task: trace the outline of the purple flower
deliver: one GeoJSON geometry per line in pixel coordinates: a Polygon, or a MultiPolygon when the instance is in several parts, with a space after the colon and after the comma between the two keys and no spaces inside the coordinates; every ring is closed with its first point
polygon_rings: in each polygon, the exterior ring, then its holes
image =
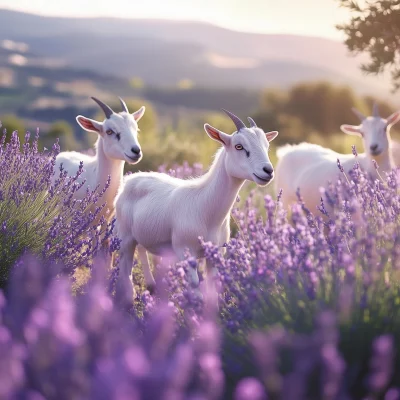
{"type": "MultiPolygon", "coordinates": [[[[53,186],[21,173],[21,186],[6,174],[0,176],[1,204],[8,198],[22,210],[32,199],[41,211],[33,219],[3,218],[0,207],[0,255],[18,254],[28,249],[25,233],[46,233],[39,242],[41,258],[19,257],[12,268],[6,294],[0,296],[0,397],[11,398],[159,399],[255,399],[280,398],[284,400],[309,398],[346,399],[363,397],[397,399],[400,391],[392,386],[396,381],[399,362],[397,338],[399,297],[397,281],[400,267],[400,193],[395,172],[389,174],[386,181],[374,181],[357,166],[349,173],[323,188],[320,209],[306,210],[298,192],[298,203],[288,212],[271,196],[253,192],[231,212],[238,228],[223,248],[199,238],[208,265],[217,270],[211,277],[206,268],[199,288],[191,288],[184,273],[192,268],[202,268],[202,264],[190,255],[178,264],[163,256],[163,265],[156,265],[157,287],[152,295],[135,280],[138,295],[129,310],[119,310],[112,297],[119,261],[111,271],[106,269],[105,258],[121,244],[112,234],[114,222],[106,223],[101,202],[103,188],[87,193],[85,200],[77,201],[71,195],[79,186],[80,169],[72,179],[61,169],[53,186]],[[90,280],[78,290],[63,272],[74,272],[78,266],[90,266],[90,280]],[[368,359],[368,371],[359,364],[368,359]],[[39,187],[46,192],[43,200],[39,187]]],[[[25,160],[27,169],[32,172],[31,157],[50,174],[53,162],[41,164],[43,158],[35,146],[25,144],[21,152],[14,137],[14,143],[0,147],[0,162],[11,166],[25,160]]],[[[174,167],[177,175],[186,175],[191,168],[185,165],[174,167]]],[[[139,264],[133,261],[134,277],[140,276],[139,264]]]]}
{"type": "Polygon", "coordinates": [[[340,172],[344,173],[344,170],[339,159],[337,159],[337,165],[340,171],[340,172]]]}
{"type": "MultiPolygon", "coordinates": [[[[63,264],[64,271],[72,275],[77,267],[90,266],[91,260],[100,249],[105,246],[113,228],[113,221],[109,224],[98,216],[104,206],[101,199],[110,182],[99,191],[88,192],[86,197],[79,201],[73,199],[73,193],[81,186],[77,182],[83,170],[83,162],[74,176],[70,177],[61,169],[59,173],[55,170],[55,159],[60,149],[57,142],[50,153],[38,151],[38,131],[36,135],[32,143],[28,142],[30,135],[26,134],[26,142],[21,149],[17,133],[13,133],[10,143],[6,144],[2,141],[0,149],[0,167],[3,172],[0,177],[0,210],[8,210],[0,213],[0,256],[2,261],[0,269],[0,287],[6,286],[10,270],[21,255],[28,251],[38,254],[63,264]],[[54,174],[58,175],[56,181],[52,181],[54,174]]],[[[116,249],[113,243],[112,250],[116,249]]]]}
{"type": "Polygon", "coordinates": [[[370,362],[369,389],[374,393],[381,392],[387,385],[390,381],[393,368],[393,337],[390,335],[383,335],[375,339],[373,346],[373,353],[370,362]]]}
{"type": "Polygon", "coordinates": [[[266,400],[267,398],[263,385],[255,378],[249,377],[250,378],[245,378],[240,381],[235,390],[234,399],[237,400],[266,400]]]}

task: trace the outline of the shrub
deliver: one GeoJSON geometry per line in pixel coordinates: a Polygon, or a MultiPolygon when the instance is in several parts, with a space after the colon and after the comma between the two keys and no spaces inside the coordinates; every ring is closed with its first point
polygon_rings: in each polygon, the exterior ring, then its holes
{"type": "MultiPolygon", "coordinates": [[[[398,332],[400,327],[399,308],[400,226],[399,222],[400,200],[397,170],[374,182],[356,166],[348,177],[343,174],[323,191],[319,211],[307,210],[300,199],[289,214],[269,196],[265,197],[265,220],[253,205],[252,195],[247,199],[245,208],[233,211],[240,230],[226,246],[226,257],[211,243],[202,243],[206,258],[215,264],[219,272],[214,281],[202,280],[203,297],[195,296],[185,279],[184,269],[196,267],[198,262],[191,257],[177,265],[164,266],[157,271],[157,297],[146,291],[138,294],[134,307],[127,312],[116,308],[111,296],[114,271],[111,277],[98,259],[91,279],[83,292],[71,295],[71,281],[57,273],[64,267],[59,263],[40,262],[26,256],[13,267],[7,299],[0,296],[0,398],[93,399],[199,399],[212,400],[232,398],[236,400],[281,399],[285,400],[384,399],[399,399],[400,365],[398,332]]],[[[169,171],[172,175],[185,176],[194,172],[186,165],[169,171]]]]}
{"type": "Polygon", "coordinates": [[[78,267],[89,266],[93,255],[99,250],[111,233],[112,225],[98,217],[104,206],[101,202],[101,197],[107,187],[100,191],[96,188],[81,201],[73,199],[73,194],[83,184],[78,182],[83,166],[76,173],[75,177],[68,177],[65,171],[54,172],[55,158],[59,150],[57,143],[49,154],[38,151],[38,133],[33,141],[29,144],[29,134],[27,134],[25,143],[21,150],[18,135],[14,131],[10,143],[5,143],[5,133],[0,143],[0,207],[0,288],[5,288],[10,269],[26,250],[55,261],[62,261],[66,272],[71,273],[78,267]],[[53,185],[51,181],[54,173],[59,174],[57,179],[53,185]]]}
{"type": "Polygon", "coordinates": [[[130,398],[157,399],[168,398],[172,399],[201,397],[208,399],[220,398],[224,387],[223,372],[218,354],[219,342],[218,329],[210,318],[202,322],[194,337],[179,331],[174,321],[174,308],[164,302],[148,317],[143,332],[138,328],[144,325],[135,314],[125,314],[115,308],[112,299],[107,293],[106,272],[102,263],[98,261],[91,280],[84,294],[71,295],[70,281],[62,277],[56,278],[58,266],[40,262],[30,257],[24,257],[13,270],[8,299],[0,296],[0,398],[57,399],[113,399],[130,398]]]}
{"type": "MultiPolygon", "coordinates": [[[[400,344],[396,335],[400,328],[399,306],[400,302],[399,272],[400,262],[400,212],[399,177],[396,170],[378,180],[372,180],[356,166],[348,177],[342,173],[336,181],[321,192],[321,204],[318,210],[306,210],[300,198],[289,214],[283,209],[278,197],[277,203],[266,195],[264,205],[266,217],[262,218],[250,195],[243,209],[235,209],[233,214],[240,231],[226,246],[227,254],[223,257],[219,249],[211,243],[203,243],[205,255],[219,270],[219,317],[223,332],[223,359],[228,385],[228,393],[232,396],[235,383],[248,376],[261,378],[271,398],[338,398],[339,394],[347,394],[348,398],[383,398],[384,393],[395,396],[396,390],[389,390],[390,386],[400,381],[400,344]],[[291,386],[295,392],[286,392],[291,386]]],[[[172,266],[167,277],[171,299],[183,315],[201,315],[202,305],[185,290],[184,274],[172,266]]],[[[197,264],[195,260],[189,258],[182,268],[190,268],[197,264]]],[[[149,303],[151,309],[156,309],[153,298],[149,303]]]]}
{"type": "MultiPolygon", "coordinates": [[[[268,329],[278,326],[297,334],[311,334],[320,313],[329,310],[335,313],[333,320],[337,319],[340,336],[336,349],[347,365],[344,375],[344,367],[338,388],[358,398],[372,390],[367,384],[368,360],[371,346],[378,335],[395,335],[400,329],[399,301],[400,297],[399,277],[400,257],[400,207],[399,184],[397,171],[393,171],[386,179],[373,181],[356,166],[349,176],[341,175],[337,182],[328,186],[321,194],[321,205],[318,211],[308,210],[302,205],[300,193],[298,204],[292,208],[289,220],[279,201],[275,203],[269,195],[265,197],[266,220],[262,220],[251,205],[251,196],[247,201],[247,209],[233,213],[239,226],[239,233],[227,246],[227,255],[224,259],[210,243],[205,244],[206,256],[215,263],[219,270],[222,288],[220,297],[221,317],[226,336],[225,362],[232,375],[232,379],[236,380],[252,371],[249,348],[246,344],[249,332],[253,329],[268,329]]],[[[386,349],[390,362],[395,361],[396,369],[387,375],[378,390],[380,394],[385,391],[390,382],[400,382],[399,340],[382,339],[392,350],[386,349]]],[[[320,369],[323,355],[314,353],[315,359],[311,360],[312,352],[305,351],[303,362],[310,364],[310,372],[320,369]]],[[[291,367],[297,368],[294,361],[294,366],[287,363],[281,364],[281,372],[289,372],[291,367]]]]}

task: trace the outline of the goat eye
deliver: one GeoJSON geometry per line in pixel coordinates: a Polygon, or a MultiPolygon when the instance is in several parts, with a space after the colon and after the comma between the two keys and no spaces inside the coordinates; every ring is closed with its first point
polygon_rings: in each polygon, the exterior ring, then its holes
{"type": "Polygon", "coordinates": [[[113,130],[109,129],[106,131],[107,136],[108,135],[111,135],[115,132],[113,130]]]}
{"type": "Polygon", "coordinates": [[[243,146],[239,144],[238,144],[234,146],[236,147],[235,148],[238,150],[243,150],[243,146]]]}

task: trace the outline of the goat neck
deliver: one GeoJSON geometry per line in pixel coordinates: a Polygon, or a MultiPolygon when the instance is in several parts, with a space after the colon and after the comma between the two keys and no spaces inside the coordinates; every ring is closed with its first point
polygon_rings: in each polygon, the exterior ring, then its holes
{"type": "Polygon", "coordinates": [[[104,195],[104,200],[107,201],[107,205],[110,210],[113,210],[113,202],[117,194],[118,190],[122,183],[125,160],[111,159],[107,157],[104,151],[104,143],[103,138],[99,137],[95,145],[96,149],[97,173],[97,181],[100,185],[99,190],[103,189],[107,181],[109,175],[111,178],[110,185],[104,195]]]}
{"type": "Polygon", "coordinates": [[[222,224],[232,208],[238,195],[239,191],[244,183],[244,180],[233,177],[228,174],[226,167],[226,153],[225,149],[221,149],[216,155],[216,157],[208,172],[203,176],[199,188],[200,192],[199,195],[205,200],[202,202],[204,209],[200,211],[208,221],[214,224],[222,224]]]}

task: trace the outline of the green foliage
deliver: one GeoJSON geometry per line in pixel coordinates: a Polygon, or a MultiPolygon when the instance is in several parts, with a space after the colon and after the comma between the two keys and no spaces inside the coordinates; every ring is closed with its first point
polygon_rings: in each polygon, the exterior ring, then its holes
{"type": "Polygon", "coordinates": [[[130,82],[131,87],[135,89],[140,89],[144,87],[145,85],[143,80],[139,77],[135,77],[131,79],[130,82]]]}
{"type": "Polygon", "coordinates": [[[345,33],[346,37],[345,43],[350,51],[354,53],[366,52],[370,57],[370,62],[362,65],[362,70],[368,73],[379,74],[386,70],[390,71],[394,88],[394,90],[400,89],[400,48],[399,44],[400,28],[400,0],[388,0],[366,1],[361,2],[354,0],[338,0],[341,6],[347,8],[352,12],[352,16],[349,22],[337,26],[338,29],[345,33]]]}
{"type": "Polygon", "coordinates": [[[73,129],[71,125],[65,121],[61,120],[53,123],[50,128],[46,136],[42,140],[43,144],[49,148],[58,138],[60,146],[63,151],[68,151],[79,150],[82,145],[75,138],[73,129]]]}
{"type": "Polygon", "coordinates": [[[289,97],[286,108],[288,113],[301,119],[304,124],[317,131],[326,134],[337,132],[339,125],[345,121],[354,121],[355,117],[351,110],[352,105],[363,110],[364,106],[356,97],[353,91],[347,87],[334,86],[326,82],[312,84],[308,83],[300,84],[293,87],[289,92],[289,97]]]}
{"type": "Polygon", "coordinates": [[[198,152],[196,146],[193,146],[193,142],[187,140],[180,140],[179,135],[175,132],[170,132],[162,138],[161,136],[153,137],[152,140],[142,140],[141,143],[144,156],[140,163],[133,166],[127,166],[127,169],[133,172],[140,171],[152,171],[157,170],[160,165],[163,164],[171,165],[175,163],[181,164],[188,159],[192,162],[198,158],[198,152]]]}
{"type": "Polygon", "coordinates": [[[25,136],[26,130],[23,121],[16,116],[12,114],[8,114],[0,117],[1,125],[2,129],[7,131],[6,142],[6,143],[10,142],[12,133],[15,131],[19,132],[18,133],[19,139],[21,143],[25,143],[25,136]]]}

